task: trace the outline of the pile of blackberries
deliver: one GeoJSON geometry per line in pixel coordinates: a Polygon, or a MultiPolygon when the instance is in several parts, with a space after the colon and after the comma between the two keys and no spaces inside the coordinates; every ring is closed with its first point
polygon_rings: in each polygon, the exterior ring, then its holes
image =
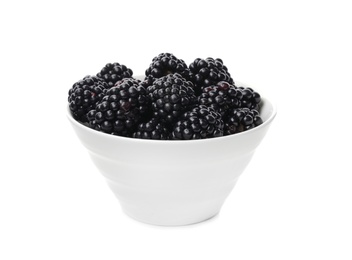
{"type": "Polygon", "coordinates": [[[227,68],[219,58],[196,59],[188,65],[182,60],[170,53],[162,53],[152,59],[151,65],[146,69],[144,79],[133,78],[133,71],[125,65],[118,63],[108,63],[94,76],[87,76],[73,84],[68,93],[69,107],[74,118],[78,121],[95,130],[120,136],[135,138],[161,140],[187,140],[219,137],[239,133],[253,128],[263,123],[260,114],[261,95],[252,89],[236,85],[227,68]]]}

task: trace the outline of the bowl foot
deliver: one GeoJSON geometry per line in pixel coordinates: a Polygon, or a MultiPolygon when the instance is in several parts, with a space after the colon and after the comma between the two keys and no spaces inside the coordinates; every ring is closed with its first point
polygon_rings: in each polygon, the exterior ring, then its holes
{"type": "Polygon", "coordinates": [[[214,203],[206,203],[202,205],[194,205],[194,207],[190,208],[185,207],[176,209],[175,208],[166,210],[162,209],[155,210],[155,209],[138,208],[120,202],[123,210],[126,215],[140,222],[147,224],[161,226],[180,226],[191,225],[207,221],[219,214],[222,204],[218,202],[214,203]]]}

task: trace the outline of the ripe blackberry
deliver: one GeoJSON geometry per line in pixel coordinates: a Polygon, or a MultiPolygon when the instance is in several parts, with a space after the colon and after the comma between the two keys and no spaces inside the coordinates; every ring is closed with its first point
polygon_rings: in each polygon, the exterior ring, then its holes
{"type": "Polygon", "coordinates": [[[263,123],[263,121],[259,114],[259,113],[256,109],[242,108],[236,108],[228,110],[224,118],[224,124],[225,122],[224,131],[224,135],[228,135],[237,133],[245,131],[253,128],[263,123]]]}
{"type": "Polygon", "coordinates": [[[145,139],[164,140],[168,140],[169,138],[169,132],[163,123],[159,122],[156,118],[152,118],[151,120],[145,123],[140,123],[138,126],[137,130],[133,133],[132,137],[135,138],[145,139]]]}
{"type": "Polygon", "coordinates": [[[224,115],[225,111],[231,108],[237,108],[241,106],[242,93],[236,86],[224,81],[222,81],[214,85],[203,88],[202,93],[198,97],[198,102],[202,105],[206,105],[211,107],[223,115],[224,115]]]}
{"type": "Polygon", "coordinates": [[[246,108],[259,110],[259,105],[261,101],[261,97],[259,93],[253,90],[252,88],[238,87],[238,89],[240,89],[242,93],[241,103],[241,107],[246,107],[246,108]]]}
{"type": "Polygon", "coordinates": [[[87,118],[86,115],[88,111],[95,107],[96,103],[102,99],[104,92],[108,86],[104,81],[97,77],[93,76],[87,76],[75,83],[74,83],[68,93],[68,97],[69,107],[71,111],[74,118],[79,121],[83,123],[87,122],[87,118]]]}
{"type": "Polygon", "coordinates": [[[206,138],[218,137],[223,136],[223,131],[224,125],[221,114],[217,112],[212,108],[204,105],[200,105],[195,107],[191,110],[184,113],[181,120],[176,123],[171,135],[171,139],[178,140],[203,139],[206,138]]]}
{"type": "MultiPolygon", "coordinates": [[[[142,81],[138,79],[131,77],[129,78],[124,78],[118,81],[114,84],[114,88],[115,87],[125,82],[129,82],[127,83],[131,85],[131,83],[139,85],[140,84],[142,84],[142,81]]],[[[145,88],[145,87],[143,84],[142,86],[145,88]]]]}
{"type": "Polygon", "coordinates": [[[205,59],[196,58],[189,66],[190,72],[190,79],[195,86],[196,90],[198,93],[205,87],[211,86],[216,84],[221,81],[225,81],[231,84],[235,84],[227,68],[223,63],[222,59],[217,58],[215,59],[210,57],[205,59]]]}
{"type": "Polygon", "coordinates": [[[156,79],[157,78],[152,77],[154,76],[148,75],[150,76],[146,76],[142,82],[141,80],[141,85],[147,89],[147,88],[153,84],[156,79]]]}
{"type": "Polygon", "coordinates": [[[146,77],[151,76],[156,79],[165,76],[169,74],[177,73],[184,77],[185,79],[189,80],[189,69],[187,65],[182,59],[178,59],[177,57],[170,53],[162,53],[152,59],[152,62],[145,72],[146,77]]]}
{"type": "Polygon", "coordinates": [[[129,68],[128,68],[124,65],[117,63],[107,63],[101,70],[98,74],[97,72],[97,77],[99,77],[103,79],[107,84],[108,82],[109,87],[113,87],[117,81],[118,81],[124,78],[131,78],[133,74],[133,71],[129,68]]]}
{"type": "Polygon", "coordinates": [[[133,79],[126,79],[107,90],[104,96],[94,109],[88,112],[87,116],[91,127],[97,130],[107,133],[124,136],[129,136],[138,124],[139,124],[142,117],[147,114],[149,106],[149,100],[145,88],[133,79]]]}
{"type": "Polygon", "coordinates": [[[189,81],[186,80],[179,74],[176,73],[167,75],[155,80],[153,84],[146,89],[148,93],[152,103],[153,117],[158,119],[168,124],[172,124],[178,119],[180,115],[194,105],[197,101],[193,88],[193,84],[189,81]]]}

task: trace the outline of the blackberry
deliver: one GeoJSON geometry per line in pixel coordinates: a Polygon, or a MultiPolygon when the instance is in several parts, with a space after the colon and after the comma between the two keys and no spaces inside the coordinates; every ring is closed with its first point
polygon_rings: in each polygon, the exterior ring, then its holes
{"type": "Polygon", "coordinates": [[[205,59],[198,58],[193,61],[189,66],[190,72],[190,79],[195,86],[197,92],[199,93],[205,87],[211,86],[216,84],[221,81],[225,81],[231,84],[235,84],[227,68],[223,63],[222,59],[217,58],[215,59],[210,57],[205,59]]]}
{"type": "Polygon", "coordinates": [[[145,72],[146,77],[150,76],[156,79],[165,76],[169,74],[177,73],[184,77],[185,79],[189,80],[189,76],[190,74],[189,69],[187,65],[182,59],[178,59],[177,57],[170,53],[162,53],[152,59],[152,62],[145,72]]]}
{"type": "Polygon", "coordinates": [[[125,82],[128,82],[128,84],[132,84],[131,83],[139,85],[140,83],[145,89],[144,85],[143,85],[141,80],[131,77],[129,78],[124,78],[118,81],[114,84],[114,88],[115,87],[125,82]]]}
{"type": "Polygon", "coordinates": [[[154,76],[148,75],[150,76],[146,76],[142,82],[141,80],[141,85],[146,88],[147,88],[153,84],[156,79],[157,78],[152,77],[154,76]]]}
{"type": "Polygon", "coordinates": [[[197,101],[193,88],[193,84],[189,81],[186,80],[179,74],[176,73],[167,75],[155,80],[153,84],[147,88],[147,91],[151,100],[152,109],[154,117],[169,125],[174,123],[179,117],[184,112],[194,105],[197,101]]]}
{"type": "Polygon", "coordinates": [[[118,81],[124,78],[131,78],[133,74],[133,71],[129,68],[128,68],[124,65],[117,63],[107,63],[101,70],[98,74],[97,72],[97,77],[99,77],[103,79],[107,84],[108,82],[109,87],[113,87],[117,81],[118,81]]]}
{"type": "Polygon", "coordinates": [[[253,90],[252,88],[238,87],[238,89],[240,89],[242,93],[241,103],[241,107],[246,107],[246,108],[259,110],[259,105],[261,101],[261,97],[259,93],[253,90]]]}
{"type": "Polygon", "coordinates": [[[130,136],[140,122],[141,118],[147,114],[149,109],[149,99],[144,87],[139,84],[135,79],[126,79],[107,90],[104,96],[94,109],[88,112],[87,116],[89,121],[89,125],[94,129],[107,133],[123,136],[130,136]]]}
{"type": "Polygon", "coordinates": [[[227,82],[223,81],[214,85],[206,87],[202,90],[202,93],[198,97],[198,102],[202,105],[206,105],[211,107],[223,115],[228,109],[233,108],[237,108],[241,106],[242,92],[235,86],[227,82]]]}
{"type": "Polygon", "coordinates": [[[223,131],[224,125],[221,114],[217,112],[212,108],[204,105],[200,105],[195,107],[189,111],[184,113],[180,121],[177,122],[173,130],[171,135],[171,139],[178,140],[203,139],[223,136],[223,131]]]}
{"type": "Polygon", "coordinates": [[[224,135],[229,135],[245,131],[253,128],[263,123],[263,121],[259,114],[258,110],[254,109],[244,108],[237,108],[233,109],[229,109],[224,117],[224,135]]]}
{"type": "Polygon", "coordinates": [[[83,123],[87,122],[87,118],[86,115],[88,111],[95,107],[96,103],[102,99],[104,92],[108,87],[107,83],[97,77],[93,76],[87,76],[73,84],[71,88],[68,93],[68,97],[69,107],[71,111],[74,118],[79,121],[83,123]]]}
{"type": "Polygon", "coordinates": [[[169,132],[167,128],[165,127],[163,123],[159,122],[156,118],[152,118],[151,120],[145,123],[140,123],[138,126],[137,130],[133,133],[132,137],[135,138],[145,139],[164,140],[168,140],[169,138],[169,132]]]}

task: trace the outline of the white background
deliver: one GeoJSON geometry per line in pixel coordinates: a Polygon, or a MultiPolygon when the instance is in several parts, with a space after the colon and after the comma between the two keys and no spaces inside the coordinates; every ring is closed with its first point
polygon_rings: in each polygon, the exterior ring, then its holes
{"type": "Polygon", "coordinates": [[[0,182],[0,259],[254,259],[352,259],[352,227],[351,106],[352,70],[351,9],[346,1],[300,1],[233,1],[181,1],[5,1],[0,3],[0,70],[1,147],[0,182]],[[95,74],[108,62],[120,62],[132,68],[135,75],[143,73],[153,57],[162,52],[170,52],[189,63],[196,58],[221,57],[234,79],[258,87],[263,95],[275,102],[278,108],[278,114],[266,137],[257,150],[253,159],[225,203],[219,215],[209,221],[185,227],[155,227],[132,220],[123,213],[117,201],[91,162],[87,153],[76,137],[66,117],[67,92],[74,82],[89,74],[95,74]]]}

